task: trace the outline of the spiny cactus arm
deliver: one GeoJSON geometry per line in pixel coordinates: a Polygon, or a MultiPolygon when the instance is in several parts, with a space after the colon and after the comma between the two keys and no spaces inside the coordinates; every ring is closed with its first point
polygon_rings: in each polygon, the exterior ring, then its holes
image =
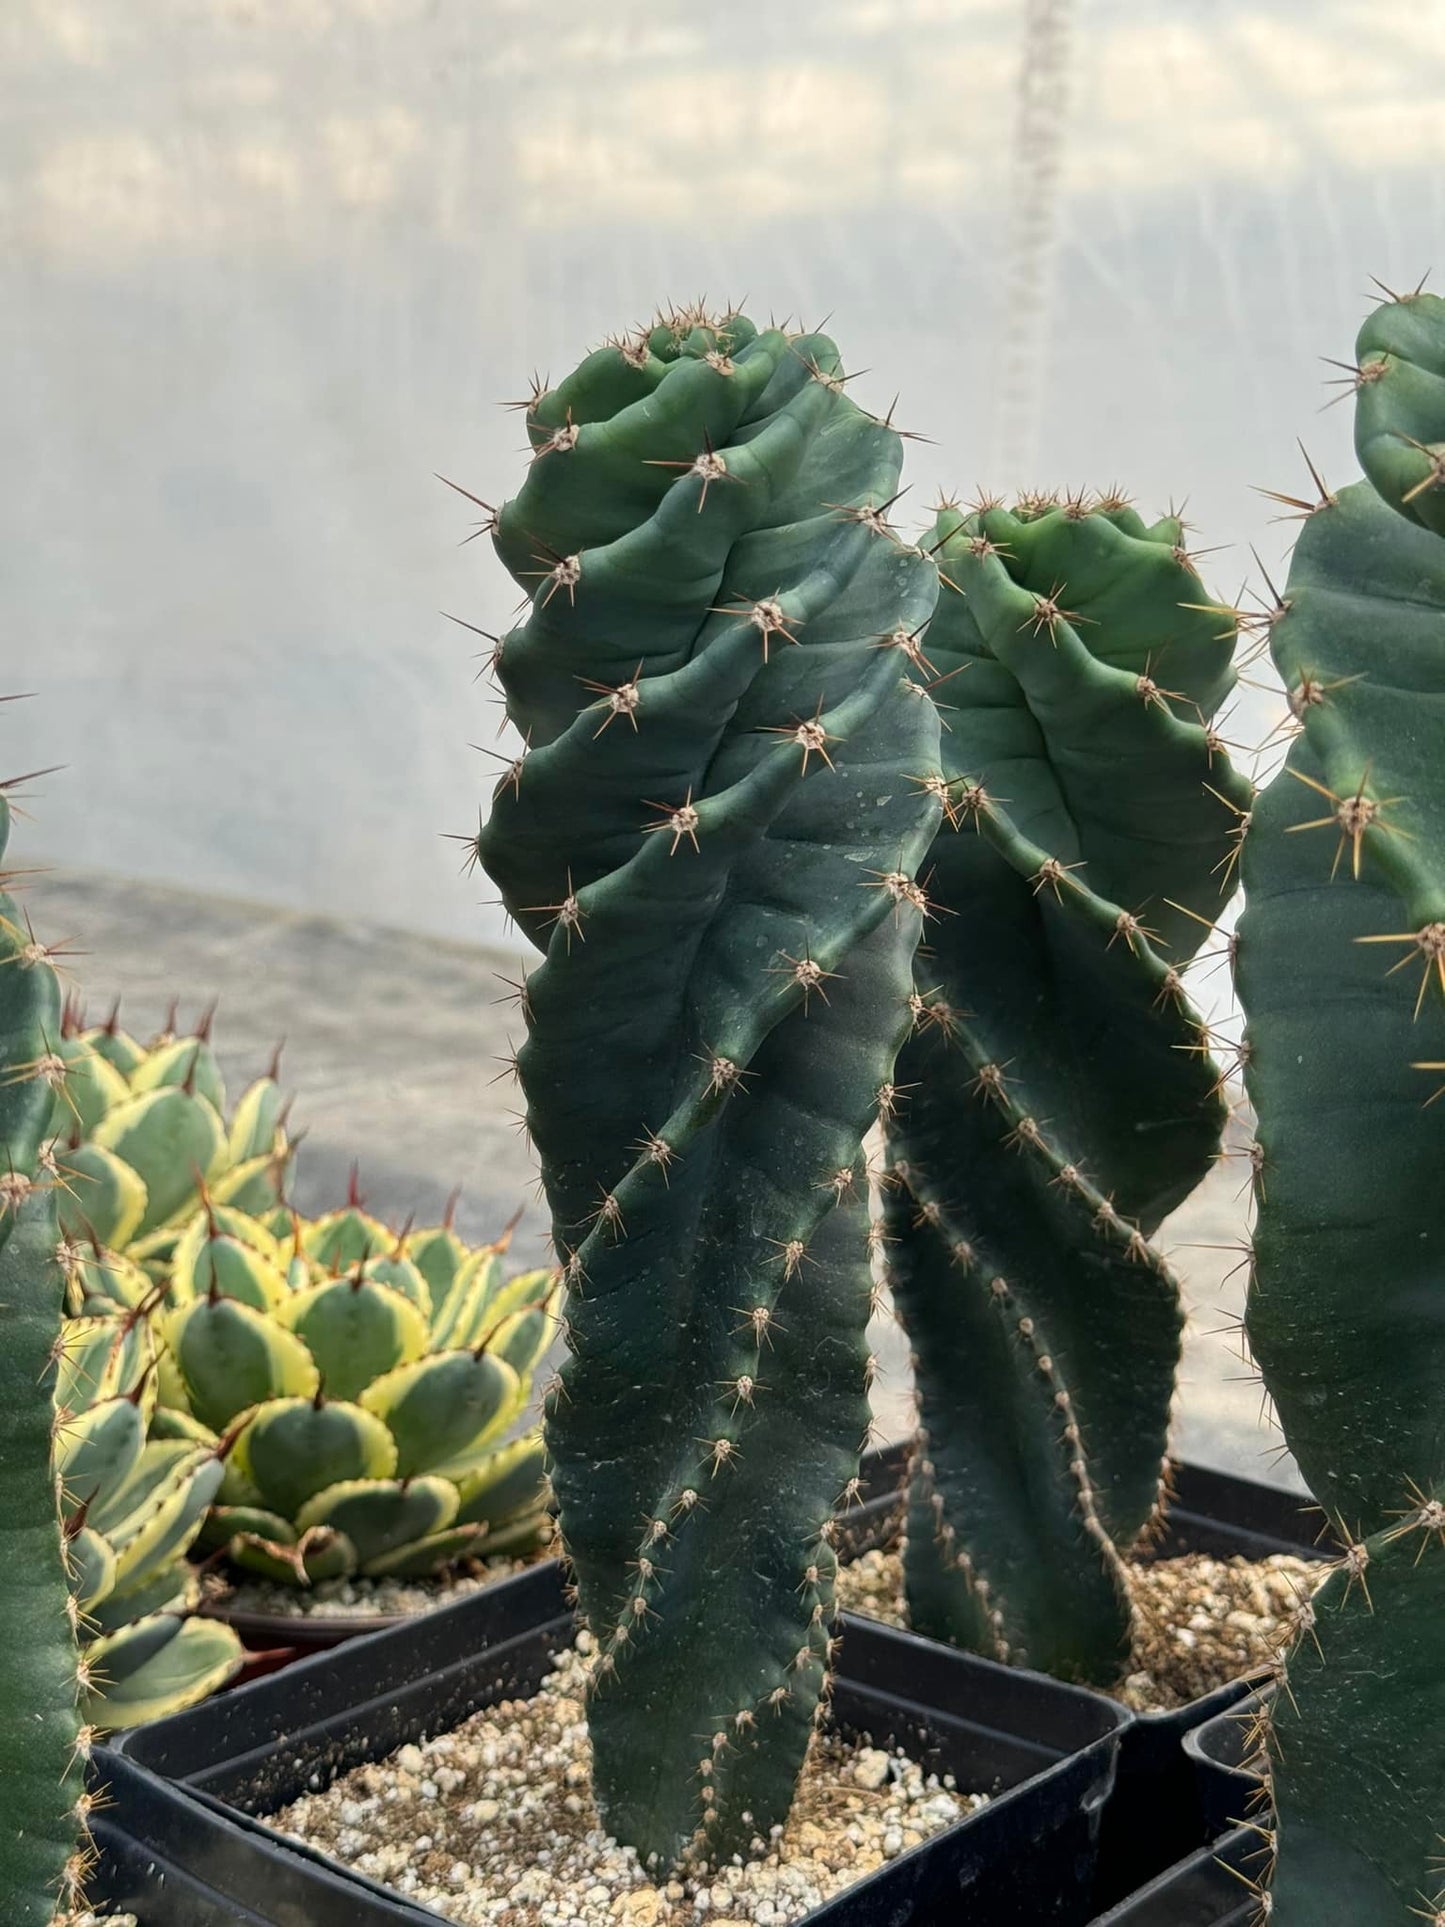
{"type": "Polygon", "coordinates": [[[1266,1722],[1277,1859],[1269,1889],[1269,1927],[1418,1927],[1445,1912],[1441,1832],[1445,1806],[1445,1670],[1440,1663],[1440,1629],[1445,1620],[1445,1505],[1402,1489],[1394,1525],[1355,1546],[1301,1612],[1302,1623],[1266,1722]]]}
{"type": "Polygon", "coordinates": [[[1305,826],[1320,817],[1320,797],[1299,776],[1325,780],[1308,735],[1293,744],[1286,768],[1259,796],[1243,857],[1246,904],[1237,932],[1235,980],[1247,1018],[1246,1084],[1257,1118],[1256,1220],[1245,1329],[1297,1462],[1316,1497],[1350,1536],[1381,1529],[1409,1477],[1427,1486],[1445,1477],[1440,1398],[1445,1349],[1437,1253],[1445,1236],[1445,1206],[1438,1177],[1445,1164],[1445,1105],[1429,1102],[1445,1073],[1415,1066],[1445,1063],[1445,1001],[1433,993],[1414,1011],[1416,986],[1392,975],[1372,937],[1402,927],[1400,900],[1368,853],[1359,882],[1330,877],[1333,845],[1305,826]]]}
{"type": "Polygon", "coordinates": [[[937,816],[936,716],[903,682],[891,640],[927,619],[933,571],[885,525],[900,462],[897,439],[846,401],[833,345],[732,322],[719,329],[664,331],[593,357],[533,410],[534,461],[524,488],[498,517],[498,550],[532,595],[527,622],[501,642],[500,675],[529,753],[501,782],[478,851],[523,930],[548,953],[522,998],[530,1033],[518,1060],[569,1290],[567,1363],[547,1408],[553,1479],[582,1609],[599,1643],[591,1717],[597,1792],[608,1827],[668,1863],[705,1820],[709,1852],[741,1850],[784,1816],[828,1667],[833,1558],[825,1536],[867,1423],[864,1328],[870,1295],[858,1209],[858,1152],[903,1023],[920,894],[910,879],[937,816]]]}
{"type": "MultiPolygon", "coordinates": [[[[19,1927],[45,1927],[78,1869],[81,1719],[78,1709],[77,1656],[51,1461],[52,1399],[63,1296],[53,1190],[40,1164],[54,1095],[45,1071],[60,1036],[61,999],[53,971],[21,908],[0,882],[0,1626],[0,1913],[19,1927]]],[[[0,787],[0,862],[9,836],[9,803],[0,787]]]]}
{"type": "Polygon", "coordinates": [[[885,1195],[890,1280],[915,1352],[922,1416],[905,1560],[911,1621],[923,1631],[1069,1676],[1108,1681],[1128,1652],[1128,1606],[1114,1544],[1130,1545],[1157,1506],[1181,1320],[1175,1282],[1144,1236],[1195,1185],[1216,1149],[1224,1112],[1204,1033],[1185,1000],[1177,968],[1197,950],[1227,896],[1230,857],[1250,796],[1206,722],[1231,685],[1232,617],[1206,600],[1171,519],[1148,529],[1131,511],[1070,506],[942,512],[932,539],[943,578],[939,606],[913,665],[940,705],[951,814],[929,857],[930,890],[947,911],[916,961],[915,1031],[899,1059],[900,1107],[888,1130],[892,1183],[885,1195]]]}
{"type": "Polygon", "coordinates": [[[1436,1253],[1445,1225],[1440,1186],[1445,1117],[1430,1100],[1445,1059],[1445,793],[1437,747],[1445,728],[1445,541],[1419,520],[1435,489],[1416,460],[1439,432],[1425,343],[1445,348],[1445,302],[1421,295],[1382,308],[1360,331],[1356,437],[1368,480],[1320,498],[1305,517],[1270,630],[1270,646],[1302,734],[1261,803],[1244,852],[1248,907],[1239,930],[1236,978],[1248,1020],[1247,1081],[1259,1124],[1255,1265],[1246,1317],[1250,1341],[1301,1469],[1318,1497],[1351,1535],[1380,1531],[1406,1479],[1429,1491],[1445,1477],[1439,1389],[1445,1354],[1436,1253]]]}
{"type": "MultiPolygon", "coordinates": [[[[0,1613],[6,1632],[0,1646],[0,1895],[5,1918],[30,1927],[47,1927],[72,1871],[78,1870],[81,1717],[78,1707],[78,1659],[58,1525],[55,1482],[50,1467],[52,1356],[60,1324],[61,1280],[54,1256],[57,1234],[52,1196],[41,1190],[5,1217],[6,1240],[0,1248],[0,1571],[0,1613]]],[[[0,971],[0,998],[18,972],[0,971]]]]}

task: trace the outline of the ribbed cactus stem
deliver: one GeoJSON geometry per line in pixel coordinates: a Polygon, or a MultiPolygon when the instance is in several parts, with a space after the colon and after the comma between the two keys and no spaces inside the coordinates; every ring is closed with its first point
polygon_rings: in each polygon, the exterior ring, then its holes
{"type": "Polygon", "coordinates": [[[1287,1927],[1366,1921],[1387,1927],[1445,1918],[1445,1874],[1441,1868],[1445,1567],[1445,1276],[1445,1106],[1434,1101],[1445,1081],[1445,453],[1445,301],[1419,292],[1385,303],[1361,328],[1354,367],[1356,448],[1367,479],[1332,492],[1316,474],[1284,589],[1269,612],[1269,645],[1298,727],[1284,767],[1258,801],[1243,857],[1247,907],[1238,932],[1236,983],[1248,1018],[1247,1085],[1258,1117],[1257,1216],[1246,1331],[1296,1461],[1351,1552],[1313,1604],[1275,1701],[1271,1737],[1278,1854],[1270,1919],[1287,1927]]]}
{"type": "MultiPolygon", "coordinates": [[[[46,1927],[58,1903],[73,1898],[83,1869],[81,1751],[77,1649],[51,1460],[52,1393],[64,1286],[56,1256],[55,1172],[47,1150],[54,1085],[64,1067],[58,1055],[61,997],[49,957],[0,871],[0,1628],[0,1914],[18,1927],[46,1927]]],[[[11,805],[0,785],[0,865],[8,842],[11,805]]]]}
{"type": "Polygon", "coordinates": [[[852,403],[831,341],[692,314],[598,351],[527,413],[533,458],[523,489],[494,518],[497,551],[529,595],[527,620],[499,643],[499,675],[527,753],[501,780],[477,849],[522,930],[546,955],[525,986],[519,1068],[567,1285],[568,1358],[547,1407],[547,1435],[563,1534],[596,1653],[589,1713],[603,1822],[651,1859],[672,1863],[699,1831],[709,1856],[745,1852],[782,1820],[831,1674],[835,1563],[830,1521],[869,1427],[866,1329],[870,1300],[860,1148],[907,1021],[909,963],[926,903],[914,875],[938,818],[937,713],[903,672],[936,593],[934,568],[888,524],[902,456],[898,436],[852,403]]]}
{"type": "Polygon", "coordinates": [[[922,1424],[910,1489],[905,1565],[910,1623],[930,1635],[1071,1678],[1110,1682],[1127,1659],[1131,1615],[1119,1554],[1138,1538],[1159,1503],[1182,1319],[1175,1280],[1147,1237],[1202,1176],[1216,1150],[1225,1111],[1206,1037],[1179,977],[1222,909],[1249,794],[1209,723],[1233,683],[1234,618],[1201,587],[1175,517],[1148,527],[1122,502],[1072,499],[942,510],[931,538],[944,586],[911,672],[934,691],[945,725],[946,817],[925,866],[941,911],[917,959],[912,1030],[896,1078],[905,1095],[887,1126],[889,1164],[884,1213],[890,1282],[914,1352],[922,1424]]]}

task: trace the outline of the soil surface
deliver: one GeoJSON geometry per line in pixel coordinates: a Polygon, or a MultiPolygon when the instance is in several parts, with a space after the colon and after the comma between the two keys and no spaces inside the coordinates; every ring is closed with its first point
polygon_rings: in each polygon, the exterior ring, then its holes
{"type": "Polygon", "coordinates": [[[502,1556],[468,1562],[433,1578],[415,1579],[357,1577],[327,1581],[308,1589],[217,1572],[207,1576],[207,1601],[228,1611],[291,1617],[336,1619],[413,1616],[444,1606],[522,1572],[554,1554],[550,1542],[517,1557],[502,1556]]]}
{"type": "Polygon", "coordinates": [[[532,1698],[489,1707],[449,1734],[404,1746],[382,1763],[364,1765],[274,1816],[271,1823],[458,1923],[504,1922],[511,1927],[780,1927],[981,1805],[983,1797],[926,1774],[908,1758],[826,1734],[814,1741],[787,1827],[750,1862],[692,1869],[661,1885],[599,1826],[589,1789],[590,1759],[583,1706],[585,1633],[532,1698]]]}
{"type": "MultiPolygon", "coordinates": [[[[1193,1554],[1164,1561],[1131,1563],[1127,1568],[1135,1612],[1133,1648],[1125,1678],[1111,1693],[1136,1712],[1170,1710],[1244,1675],[1270,1667],[1293,1634],[1297,1607],[1318,1585],[1330,1567],[1288,1555],[1272,1555],[1256,1562],[1239,1557],[1224,1560],[1193,1554]]],[[[895,1551],[871,1551],[840,1570],[838,1592],[843,1609],[906,1627],[901,1554],[895,1551]]]]}

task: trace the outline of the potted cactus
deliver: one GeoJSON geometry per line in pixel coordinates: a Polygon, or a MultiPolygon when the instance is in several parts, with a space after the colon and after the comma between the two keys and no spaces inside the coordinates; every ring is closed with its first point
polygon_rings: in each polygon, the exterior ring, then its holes
{"type": "Polygon", "coordinates": [[[1355,445],[1366,479],[1307,503],[1287,582],[1270,616],[1270,648],[1297,726],[1284,766],[1257,802],[1243,856],[1248,907],[1237,934],[1236,981],[1248,1021],[1246,1077],[1259,1122],[1256,1228],[1246,1331],[1291,1447],[1345,1547],[1338,1567],[1301,1615],[1282,1686],[1259,1707],[1258,1742],[1275,1818],[1251,1870],[1261,1891],[1254,1917],[1290,1926],[1364,1922],[1390,1927],[1445,1917],[1439,1834],[1445,1821],[1445,1676],[1438,1645],[1445,1598],[1445,1473],[1438,1251],[1445,1108],[1435,1104],[1445,1060],[1445,898],[1442,894],[1439,741],[1445,690],[1445,300],[1420,292],[1388,300],[1362,326],[1350,377],[1355,390],[1355,445]]]}
{"type": "MultiPolygon", "coordinates": [[[[627,1878],[604,1891],[553,1886],[549,1852],[526,1875],[535,1900],[668,1919],[727,1865],[769,1866],[783,1853],[800,1773],[870,1771],[848,1747],[869,1731],[999,1797],[963,1822],[944,1799],[878,1888],[848,1895],[837,1864],[785,1917],[905,1919],[966,1894],[981,1921],[1023,1862],[1029,1917],[1080,1919],[1118,1889],[1118,1868],[1092,1881],[1126,1715],[1079,1687],[1051,1686],[1028,1669],[1113,1684],[1129,1650],[1124,1557],[1158,1526],[1180,1320],[1176,1283],[1148,1238],[1218,1151],[1223,1106],[1206,1038],[1178,976],[1223,909],[1253,794],[1232,768],[1212,720],[1231,685],[1234,617],[1198,585],[1176,517],[1148,526],[1117,498],[948,507],[915,546],[889,523],[902,451],[896,433],[850,401],[833,344],[691,310],[607,346],[526,410],[532,462],[520,492],[487,515],[497,552],[526,593],[526,619],[496,644],[496,667],[525,750],[499,783],[475,850],[542,962],[517,990],[526,1031],[516,1057],[557,1257],[551,1273],[505,1284],[444,1228],[398,1240],[356,1203],[314,1225],[249,1189],[272,1181],[275,1159],[227,1145],[183,1206],[67,1258],[73,1308],[94,1319],[156,1321],[160,1356],[127,1387],[137,1413],[152,1400],[158,1442],[223,1467],[202,1542],[249,1571],[304,1588],[355,1571],[413,1571],[536,1529],[541,1461],[535,1440],[504,1447],[560,1287],[568,1357],[544,1400],[568,1594],[555,1567],[355,1644],[229,1702],[162,1721],[107,1759],[124,1825],[173,1872],[178,1892],[232,1878],[258,1918],[418,1920],[516,1865],[416,1872],[367,1843],[368,1763],[402,1748],[394,1772],[468,1778],[466,1722],[495,1708],[587,1738],[567,1772],[581,1838],[594,1807],[627,1878]],[[915,1352],[923,1421],[909,1470],[904,1559],[914,1626],[956,1650],[836,1618],[841,1508],[857,1510],[870,1376],[865,1327],[885,1265],[915,1352]],[[868,1225],[864,1132],[877,1120],[888,1144],[883,1219],[868,1225]],[[163,1782],[198,1782],[251,1819],[201,1810],[163,1782]],[[960,1737],[990,1710],[1009,1746],[991,1753],[960,1737]],[[1057,1764],[1011,1793],[1030,1748],[1057,1764]]],[[[1335,679],[1296,661],[1296,705],[1326,744],[1291,752],[1318,822],[1321,787],[1343,850],[1393,851],[1399,795],[1340,786],[1354,743],[1331,733],[1335,679]]],[[[1373,1541],[1336,1508],[1349,1559],[1316,1608],[1349,1623],[1353,1665],[1372,1649],[1354,1583],[1385,1573],[1417,1660],[1432,1595],[1405,1573],[1429,1533],[1433,1489],[1373,1541]]],[[[1309,1222],[1310,1182],[1288,1179],[1272,1257],[1264,1219],[1252,1317],[1276,1328],[1278,1377],[1298,1373],[1300,1429],[1320,1428],[1294,1225],[1309,1222]]],[[[1402,437],[1417,466],[1391,483],[1408,510],[1439,480],[1429,418],[1402,437]]],[[[1297,1862],[1355,1863],[1319,1845],[1319,1774],[1296,1810],[1297,1862]]],[[[198,1053],[159,1084],[223,1116],[198,1053]]],[[[1378,515],[1356,547],[1376,592],[1392,579],[1378,515]]],[[[133,1078],[116,1028],[76,1035],[92,1058],[133,1078]]],[[[1403,888],[1433,967],[1425,870],[1403,888]]],[[[107,1081],[79,1052],[65,1071],[90,1106],[107,1081]]],[[[1298,882],[1250,918],[1304,913],[1298,882]]]]}
{"type": "Polygon", "coordinates": [[[1176,1281],[1147,1238],[1200,1181],[1217,1151],[1225,1113],[1220,1076],[1180,976],[1230,895],[1230,857],[1250,794],[1208,723],[1231,688],[1234,623],[1202,589],[1176,517],[1149,527],[1116,496],[1090,506],[1079,497],[943,510],[929,540],[943,585],[918,674],[938,678],[948,813],[930,856],[933,894],[947,912],[915,960],[915,1030],[901,1053],[896,1081],[908,1094],[889,1119],[884,1221],[888,1278],[912,1347],[921,1423],[910,1475],[904,1565],[910,1625],[932,1636],[1063,1676],[1111,1686],[1126,1668],[1132,1611],[1121,1558],[1158,1524],[1166,1497],[1168,1427],[1183,1320],[1176,1281]]]}
{"type": "MultiPolygon", "coordinates": [[[[1028,1892],[1043,1919],[1075,1909],[1126,1714],[1088,1693],[856,1622],[837,1645],[835,1510],[855,1495],[869,1420],[867,1322],[875,1299],[861,1139],[897,1098],[893,1060],[912,1016],[912,957],[932,904],[919,872],[948,796],[930,690],[907,673],[937,595],[937,565],[890,527],[902,450],[896,433],[852,404],[832,342],[693,312],[604,348],[527,410],[533,458],[524,486],[490,521],[498,553],[527,593],[527,619],[498,644],[498,672],[527,751],[500,783],[476,850],[542,960],[519,992],[527,1034],[516,1057],[565,1288],[566,1363],[544,1402],[548,1456],[577,1619],[564,1611],[552,1568],[289,1672],[298,1723],[279,1754],[263,1741],[283,1689],[269,1682],[126,1740],[127,1773],[204,1782],[262,1816],[316,1781],[511,1697],[540,1730],[551,1704],[585,1699],[591,1803],[629,1870],[607,1905],[671,1911],[711,1868],[773,1865],[802,1765],[855,1775],[860,1733],[964,1775],[959,1788],[1001,1796],[964,1821],[952,1792],[887,1850],[887,1887],[837,1900],[851,1844],[820,1887],[794,1886],[787,1914],[915,1918],[944,1894],[1001,1895],[1030,1839],[1028,1892]],[[549,1685],[545,1666],[581,1625],[577,1655],[549,1685]],[[985,1707],[1005,1740],[976,1744],[985,1707]],[[1068,1787],[1066,1813],[1049,1807],[1044,1784],[1068,1787]]],[[[283,1817],[292,1842],[251,1829],[268,1874],[319,1916],[338,1879],[354,1919],[433,1917],[375,1882],[393,1864],[327,1830],[326,1801],[354,1799],[349,1781],[283,1817]]],[[[212,1811],[191,1872],[235,1848],[212,1811]]],[[[152,1780],[147,1841],[164,1851],[166,1801],[152,1780]]],[[[584,1895],[559,1888],[554,1906],[595,1909],[599,1864],[584,1895]]],[[[550,1850],[525,1879],[549,1880],[550,1850]]]]}

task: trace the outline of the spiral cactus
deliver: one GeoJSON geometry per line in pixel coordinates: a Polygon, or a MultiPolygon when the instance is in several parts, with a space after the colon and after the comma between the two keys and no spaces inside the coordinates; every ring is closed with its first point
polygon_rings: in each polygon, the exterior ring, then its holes
{"type": "Polygon", "coordinates": [[[1232,852],[1251,796],[1208,723],[1233,685],[1234,622],[1203,590],[1173,516],[1149,526],[1123,502],[1072,499],[942,510],[931,538],[944,583],[912,673],[933,683],[943,719],[948,815],[929,856],[930,891],[946,912],[915,962],[914,1027],[896,1074],[908,1097],[888,1124],[889,1176],[884,1215],[890,1283],[914,1352],[921,1427],[910,1482],[905,1568],[910,1621],[917,1630],[1016,1663],[1106,1685],[1119,1676],[1130,1647],[1130,1605],[1121,1559],[1159,1505],[1182,1320],[1176,1283],[1147,1237],[1200,1180],[1217,1150],[1225,1109],[1205,1037],[1178,974],[1205,938],[1231,890],[1232,852]]]}
{"type": "Polygon", "coordinates": [[[835,1563],[830,1525],[868,1429],[868,1278],[860,1140],[887,1096],[925,899],[914,872],[938,819],[937,714],[902,672],[937,592],[933,566],[889,527],[902,453],[896,433],[852,404],[832,341],[689,312],[595,352],[526,413],[533,458],[521,491],[493,518],[496,550],[529,599],[525,622],[500,641],[498,672],[527,754],[501,781],[476,851],[542,962],[521,993],[528,1035],[517,1060],[568,1290],[567,1360],[546,1408],[553,1482],[582,1615],[598,1643],[589,1712],[597,1799],[608,1829],[660,1863],[673,1862],[700,1828],[709,1855],[743,1851],[782,1820],[831,1674],[835,1563]]]}

